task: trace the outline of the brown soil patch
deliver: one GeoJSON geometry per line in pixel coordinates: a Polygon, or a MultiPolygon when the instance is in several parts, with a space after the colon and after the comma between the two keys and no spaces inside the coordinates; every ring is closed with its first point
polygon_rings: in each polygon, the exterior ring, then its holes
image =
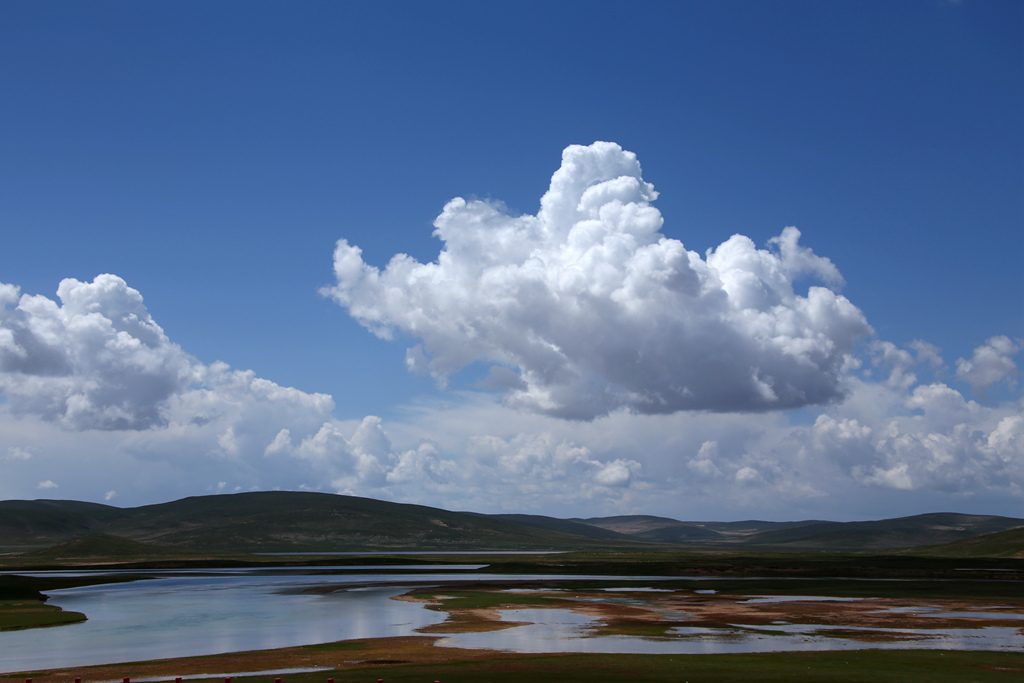
{"type": "Polygon", "coordinates": [[[634,632],[639,626],[655,630],[679,626],[712,628],[745,627],[771,629],[772,625],[797,624],[850,629],[828,634],[868,640],[917,640],[913,634],[888,633],[889,629],[979,628],[989,626],[1024,628],[1020,619],[964,616],[953,617],[925,616],[930,608],[940,612],[1003,611],[1012,616],[1024,613],[1024,601],[1019,601],[1004,610],[994,610],[967,600],[871,598],[855,600],[786,600],[778,602],[762,602],[752,597],[728,595],[700,595],[678,590],[674,593],[617,593],[612,599],[605,593],[552,594],[552,597],[568,598],[573,611],[598,618],[607,625],[596,629],[599,634],[634,632]],[[860,634],[857,629],[878,629],[860,634]],[[888,611],[894,609],[907,610],[903,612],[888,611]]]}
{"type": "MultiPolygon", "coordinates": [[[[502,621],[498,608],[488,608],[486,609],[453,609],[441,610],[447,612],[448,616],[445,621],[439,624],[418,628],[417,632],[424,634],[454,634],[472,632],[496,631],[523,625],[529,622],[502,621]]],[[[406,594],[391,598],[395,600],[425,604],[431,606],[441,606],[444,600],[453,597],[439,594],[426,598],[406,594]]]]}
{"type": "Polygon", "coordinates": [[[81,678],[83,683],[119,682],[124,678],[159,678],[173,681],[175,677],[222,674],[296,668],[328,668],[335,671],[403,664],[431,665],[462,661],[492,660],[496,658],[516,658],[520,655],[483,650],[464,650],[434,646],[435,637],[413,636],[342,642],[336,650],[326,646],[311,646],[155,661],[25,672],[0,676],[15,680],[31,677],[34,683],[72,683],[75,678],[81,678]]]}
{"type": "Polygon", "coordinates": [[[417,632],[425,634],[452,634],[472,632],[497,631],[524,625],[529,622],[506,621],[501,619],[499,609],[488,608],[490,609],[458,609],[448,610],[448,618],[442,623],[417,629],[417,632]]]}
{"type": "MultiPolygon", "coordinates": [[[[917,629],[973,628],[999,626],[1024,629],[1020,619],[964,616],[954,617],[926,616],[929,611],[948,612],[1005,612],[1012,616],[1024,613],[1024,601],[1003,604],[1004,610],[961,599],[940,599],[918,600],[901,598],[829,599],[761,601],[755,596],[707,595],[683,591],[670,593],[581,591],[574,592],[537,590],[526,592],[507,593],[508,602],[500,607],[489,609],[450,609],[448,621],[423,629],[423,633],[459,633],[507,628],[522,623],[500,621],[500,610],[517,608],[516,595],[543,596],[552,600],[550,607],[566,609],[595,618],[594,635],[658,635],[673,627],[746,628],[771,631],[773,626],[792,624],[827,627],[828,635],[870,642],[893,642],[919,640],[922,636],[897,631],[917,629]]],[[[418,601],[443,606],[443,596],[418,601]]]]}

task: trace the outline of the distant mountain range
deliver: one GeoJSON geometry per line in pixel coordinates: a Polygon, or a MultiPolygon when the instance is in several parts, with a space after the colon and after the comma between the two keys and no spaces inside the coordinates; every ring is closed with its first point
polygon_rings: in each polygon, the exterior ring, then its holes
{"type": "Polygon", "coordinates": [[[782,551],[885,551],[922,546],[941,546],[928,552],[1024,557],[1024,519],[994,516],[939,513],[867,522],[797,521],[687,522],[661,517],[639,515],[581,519],[566,519],[520,514],[486,515],[347,496],[304,492],[254,492],[240,494],[193,497],[162,504],[128,508],[74,501],[45,500],[0,502],[0,552],[48,557],[155,556],[188,553],[264,553],[393,550],[567,550],[653,548],[782,551]]]}

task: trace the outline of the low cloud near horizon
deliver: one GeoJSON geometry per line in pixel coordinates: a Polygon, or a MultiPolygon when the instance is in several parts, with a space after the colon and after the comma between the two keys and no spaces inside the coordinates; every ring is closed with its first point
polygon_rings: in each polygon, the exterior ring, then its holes
{"type": "Polygon", "coordinates": [[[386,422],[375,416],[335,417],[333,397],[282,386],[221,362],[203,363],[169,339],[145,307],[142,294],[114,274],[60,282],[55,300],[0,283],[0,498],[54,497],[142,504],[207,493],[281,488],[330,491],[483,512],[533,512],[563,516],[644,513],[692,519],[782,518],[891,516],[946,509],[1014,514],[1024,499],[1024,400],[1015,381],[1020,341],[997,335],[951,365],[925,340],[901,347],[876,337],[862,311],[838,292],[843,277],[831,261],[800,244],[800,232],[789,227],[762,249],[740,234],[702,255],[663,235],[653,186],[643,180],[635,156],[610,143],[568,148],[536,215],[510,216],[497,204],[456,198],[447,204],[434,225],[445,246],[433,264],[398,255],[382,270],[363,262],[359,248],[340,240],[335,253],[336,284],[323,291],[378,336],[412,338],[408,366],[444,381],[466,365],[489,364],[492,391],[451,391],[445,404],[424,401],[404,407],[386,422]],[[1013,390],[1008,401],[983,400],[997,388],[1013,390]]]}

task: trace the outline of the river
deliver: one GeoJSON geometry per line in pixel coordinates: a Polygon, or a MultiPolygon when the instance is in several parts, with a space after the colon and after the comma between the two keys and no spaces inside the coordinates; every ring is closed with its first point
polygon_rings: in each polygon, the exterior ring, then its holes
{"type": "MultiPolygon", "coordinates": [[[[443,622],[446,613],[428,609],[421,603],[393,600],[414,585],[449,582],[575,580],[627,581],[604,576],[516,575],[470,572],[481,565],[453,565],[436,567],[411,566],[398,575],[395,567],[336,567],[312,569],[206,570],[167,570],[140,572],[153,578],[49,591],[50,604],[88,615],[87,622],[48,628],[0,632],[0,673],[257,650],[355,639],[415,635],[418,629],[443,622]],[[307,592],[318,586],[342,586],[334,592],[307,592]],[[353,573],[324,574],[342,569],[353,573]]],[[[728,629],[675,629],[667,637],[593,636],[594,618],[563,609],[503,610],[502,619],[530,622],[534,623],[498,631],[446,635],[438,641],[439,646],[539,652],[578,652],[691,653],[842,649],[869,647],[931,648],[1024,651],[1022,629],[995,626],[965,629],[942,628],[919,631],[907,643],[867,644],[845,637],[831,637],[826,629],[802,624],[772,625],[770,634],[728,629]]],[[[629,577],[655,584],[666,577],[629,577]]]]}

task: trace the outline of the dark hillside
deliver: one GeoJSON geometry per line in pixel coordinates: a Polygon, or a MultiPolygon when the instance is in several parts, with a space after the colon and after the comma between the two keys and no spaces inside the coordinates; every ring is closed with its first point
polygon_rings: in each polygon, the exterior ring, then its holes
{"type": "Polygon", "coordinates": [[[1024,559],[1024,527],[1022,527],[961,540],[941,545],[921,548],[912,548],[907,552],[945,557],[991,557],[1024,559]]]}
{"type": "Polygon", "coordinates": [[[124,513],[122,509],[111,506],[86,502],[55,500],[10,500],[0,502],[0,546],[28,546],[47,545],[87,534],[113,521],[124,513]]]}
{"type": "Polygon", "coordinates": [[[594,539],[631,542],[639,540],[637,536],[619,532],[591,525],[574,520],[566,520],[537,515],[515,514],[486,515],[493,518],[535,528],[556,531],[594,539]]]}
{"type": "Polygon", "coordinates": [[[512,522],[487,516],[349,496],[303,492],[256,492],[227,495],[194,497],[163,504],[124,509],[106,506],[84,507],[76,513],[62,505],[56,513],[49,501],[23,501],[0,514],[0,545],[10,550],[46,547],[80,537],[103,534],[140,543],[153,544],[185,550],[219,553],[234,552],[318,552],[351,550],[410,549],[464,550],[469,549],[551,549],[601,547],[634,543],[627,539],[614,541],[512,522]],[[31,527],[24,531],[26,520],[31,520],[31,527]]]}
{"type": "Polygon", "coordinates": [[[725,537],[718,532],[696,523],[690,523],[662,517],[641,515],[633,515],[575,520],[581,523],[631,536],[651,542],[668,543],[675,543],[695,541],[724,541],[725,537]]]}
{"type": "Polygon", "coordinates": [[[970,515],[954,513],[932,513],[886,520],[847,523],[829,522],[759,534],[749,540],[750,545],[810,549],[841,549],[858,548],[864,550],[876,550],[947,543],[980,535],[1024,526],[1024,520],[995,516],[970,515]]]}
{"type": "Polygon", "coordinates": [[[22,553],[77,541],[51,550],[63,557],[112,555],[123,558],[159,555],[169,549],[205,554],[398,550],[591,550],[621,548],[649,549],[688,548],[762,551],[872,551],[939,545],[1024,526],[1024,519],[944,513],[866,522],[686,522],[663,517],[641,515],[567,520],[535,515],[488,515],[324,493],[276,491],[193,497],[167,503],[125,509],[90,503],[45,500],[0,502],[0,553],[22,553]]]}
{"type": "Polygon", "coordinates": [[[653,542],[680,544],[737,544],[742,543],[759,534],[771,531],[793,529],[825,523],[820,521],[776,522],[753,520],[734,522],[685,522],[669,518],[644,515],[630,515],[572,520],[615,531],[653,542]]]}
{"type": "Polygon", "coordinates": [[[27,557],[44,559],[75,560],[102,560],[111,561],[134,560],[141,558],[175,556],[180,555],[182,551],[152,544],[143,543],[105,534],[95,534],[62,542],[45,549],[26,554],[27,557]]]}
{"type": "Polygon", "coordinates": [[[584,540],[561,532],[526,527],[504,520],[416,505],[394,503],[350,496],[297,492],[258,492],[223,496],[189,498],[165,504],[137,508],[131,517],[111,526],[110,532],[138,540],[213,550],[226,546],[268,552],[339,548],[418,547],[443,549],[559,546],[584,540]]]}

